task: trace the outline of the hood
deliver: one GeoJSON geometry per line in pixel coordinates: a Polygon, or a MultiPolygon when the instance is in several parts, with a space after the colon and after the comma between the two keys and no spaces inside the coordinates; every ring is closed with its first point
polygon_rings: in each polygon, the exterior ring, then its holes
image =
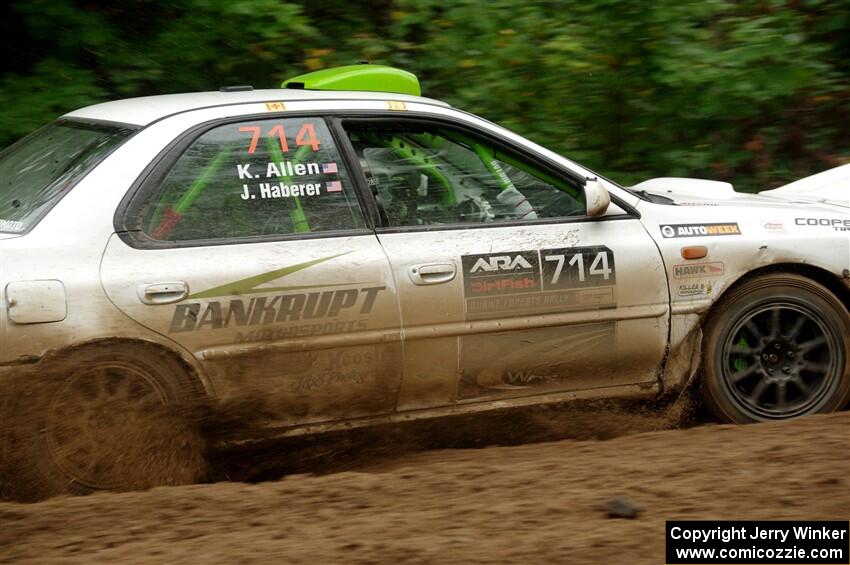
{"type": "Polygon", "coordinates": [[[636,191],[643,191],[670,199],[670,204],[682,206],[722,206],[745,207],[759,206],[766,208],[798,208],[802,203],[806,208],[813,209],[835,211],[837,207],[843,207],[840,212],[847,213],[846,208],[850,206],[847,201],[837,202],[811,198],[788,198],[766,193],[752,194],[736,192],[730,183],[700,179],[669,177],[649,179],[630,188],[636,191]]]}
{"type": "Polygon", "coordinates": [[[644,191],[674,199],[674,196],[683,197],[691,196],[705,198],[710,198],[714,200],[730,198],[736,194],[733,187],[730,183],[700,179],[673,177],[660,177],[641,182],[632,188],[638,191],[644,191]]]}
{"type": "Polygon", "coordinates": [[[761,192],[760,194],[800,202],[825,202],[850,208],[850,163],[804,178],[775,189],[761,192]]]}

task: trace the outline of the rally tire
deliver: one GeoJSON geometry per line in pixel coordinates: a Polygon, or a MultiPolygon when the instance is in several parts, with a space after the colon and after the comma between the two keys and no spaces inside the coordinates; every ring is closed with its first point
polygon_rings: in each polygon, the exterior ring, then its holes
{"type": "Polygon", "coordinates": [[[126,343],[87,346],[53,359],[19,388],[12,417],[12,437],[18,480],[16,490],[22,500],[36,500],[59,494],[83,494],[98,490],[131,490],[163,485],[190,484],[202,479],[206,470],[204,445],[193,410],[199,399],[198,387],[182,363],[171,354],[152,346],[126,343]]]}
{"type": "Polygon", "coordinates": [[[702,354],[702,395],[707,407],[722,421],[740,423],[786,419],[809,414],[833,412],[845,406],[850,399],[850,314],[844,304],[823,285],[799,275],[778,273],[757,276],[733,288],[715,305],[704,326],[702,354]]]}

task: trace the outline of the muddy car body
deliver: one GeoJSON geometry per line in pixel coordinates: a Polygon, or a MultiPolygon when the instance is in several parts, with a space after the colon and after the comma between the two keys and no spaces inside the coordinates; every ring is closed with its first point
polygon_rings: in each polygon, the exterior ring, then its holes
{"type": "Polygon", "coordinates": [[[250,398],[260,403],[258,426],[291,434],[580,398],[648,396],[681,389],[703,370],[707,398],[721,417],[742,423],[838,409],[847,400],[850,315],[850,214],[846,208],[818,203],[790,205],[774,198],[736,194],[727,184],[687,179],[657,179],[629,190],[486,120],[414,94],[338,89],[340,85],[312,84],[309,76],[288,88],[171,95],[111,102],[78,110],[3,153],[1,168],[16,188],[0,198],[0,286],[2,293],[0,367],[14,406],[37,406],[44,419],[39,438],[68,481],[94,488],[114,486],[107,471],[98,479],[92,452],[118,423],[103,414],[139,399],[151,406],[208,398],[224,405],[250,398]],[[63,166],[51,165],[57,145],[75,157],[63,166]],[[77,422],[63,432],[50,429],[69,420],[77,422]],[[41,170],[45,186],[28,187],[41,170]],[[47,380],[44,393],[32,385],[47,380]]]}

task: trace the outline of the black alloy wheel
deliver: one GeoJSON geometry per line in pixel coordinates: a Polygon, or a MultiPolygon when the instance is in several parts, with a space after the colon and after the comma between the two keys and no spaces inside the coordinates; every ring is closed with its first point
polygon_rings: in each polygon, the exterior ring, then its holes
{"type": "Polygon", "coordinates": [[[787,419],[803,415],[841,410],[850,400],[850,314],[846,305],[825,287],[800,275],[777,273],[755,277],[729,290],[714,306],[704,325],[702,354],[703,396],[708,406],[721,420],[738,423],[787,419]]]}

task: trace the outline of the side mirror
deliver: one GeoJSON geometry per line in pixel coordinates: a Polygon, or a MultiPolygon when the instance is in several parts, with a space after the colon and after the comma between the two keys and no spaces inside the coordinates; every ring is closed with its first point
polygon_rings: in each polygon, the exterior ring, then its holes
{"type": "Polygon", "coordinates": [[[594,217],[601,216],[605,214],[610,204],[610,196],[608,191],[605,186],[603,181],[597,178],[589,179],[586,180],[585,188],[586,210],[587,216],[594,217]]]}

